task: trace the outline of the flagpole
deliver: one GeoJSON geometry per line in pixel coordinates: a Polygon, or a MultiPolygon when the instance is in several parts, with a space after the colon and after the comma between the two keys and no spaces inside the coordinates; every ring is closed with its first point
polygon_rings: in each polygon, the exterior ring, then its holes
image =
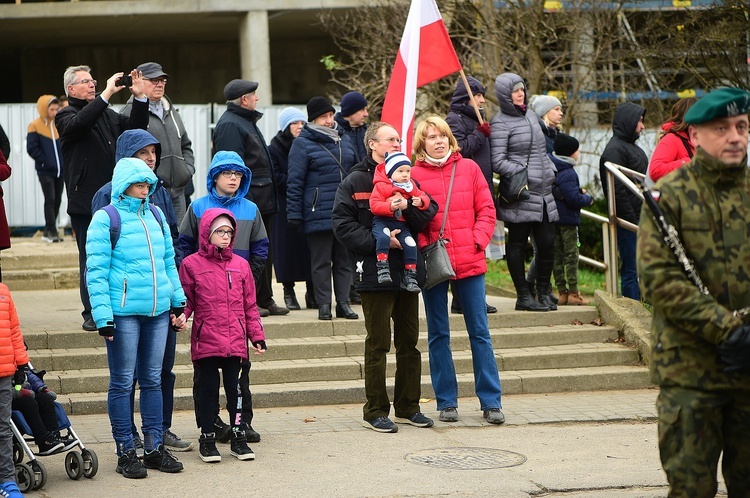
{"type": "Polygon", "coordinates": [[[470,102],[475,111],[480,125],[484,123],[484,121],[482,117],[467,79],[463,68],[460,69],[460,74],[464,84],[467,90],[470,102]]]}

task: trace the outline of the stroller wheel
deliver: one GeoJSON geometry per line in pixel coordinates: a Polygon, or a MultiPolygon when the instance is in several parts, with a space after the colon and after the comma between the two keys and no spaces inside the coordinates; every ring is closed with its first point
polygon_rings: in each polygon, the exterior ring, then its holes
{"type": "Polygon", "coordinates": [[[67,474],[71,479],[76,480],[80,479],[83,475],[84,463],[82,455],[76,451],[71,451],[66,454],[65,459],[65,469],[67,474]]]}
{"type": "Polygon", "coordinates": [[[35,482],[34,473],[28,465],[24,463],[17,463],[15,466],[15,479],[20,491],[24,493],[30,490],[34,486],[35,482]]]}
{"type": "Polygon", "coordinates": [[[47,481],[47,473],[46,469],[42,463],[37,460],[34,460],[28,463],[34,475],[34,485],[32,489],[36,490],[40,489],[44,487],[47,481]]]}
{"type": "Polygon", "coordinates": [[[21,463],[24,458],[24,452],[23,448],[19,442],[18,442],[14,436],[13,441],[13,460],[14,464],[21,463]]]}
{"type": "Polygon", "coordinates": [[[85,449],[81,452],[83,461],[83,474],[85,478],[91,479],[97,474],[98,470],[98,459],[96,454],[93,450],[85,449]]]}

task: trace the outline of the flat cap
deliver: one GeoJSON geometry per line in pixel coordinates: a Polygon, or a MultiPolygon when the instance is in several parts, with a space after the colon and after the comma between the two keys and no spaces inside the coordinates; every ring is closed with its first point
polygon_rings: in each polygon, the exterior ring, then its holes
{"type": "Polygon", "coordinates": [[[750,113],[750,92],[738,88],[724,87],[713,91],[707,94],[697,101],[687,112],[684,119],[685,123],[696,125],[705,123],[718,118],[732,117],[750,113]]]}
{"type": "Polygon", "coordinates": [[[251,81],[239,79],[234,79],[228,83],[224,88],[224,95],[226,100],[233,100],[250,93],[255,92],[258,87],[258,83],[251,81]]]}
{"type": "Polygon", "coordinates": [[[141,72],[144,77],[150,79],[159,78],[163,77],[167,78],[170,76],[164,72],[161,65],[157,63],[153,62],[147,62],[137,66],[137,71],[141,72]]]}

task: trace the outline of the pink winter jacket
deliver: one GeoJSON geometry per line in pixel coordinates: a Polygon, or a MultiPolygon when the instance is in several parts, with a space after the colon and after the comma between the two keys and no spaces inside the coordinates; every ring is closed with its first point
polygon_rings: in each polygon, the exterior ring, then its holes
{"type": "Polygon", "coordinates": [[[187,298],[186,317],[194,314],[191,337],[191,356],[193,361],[208,357],[226,357],[235,356],[248,359],[247,339],[253,342],[266,339],[256,303],[256,290],[249,263],[243,258],[233,255],[232,250],[234,238],[228,247],[220,251],[218,247],[209,243],[209,230],[214,219],[220,215],[229,215],[236,230],[236,221],[229,210],[214,208],[206,211],[201,218],[199,229],[199,251],[184,259],[179,270],[180,279],[187,298]]]}
{"type": "Polygon", "coordinates": [[[418,235],[418,246],[422,248],[436,241],[438,238],[451,177],[451,170],[455,165],[456,171],[449,207],[444,237],[450,240],[446,247],[457,279],[486,274],[487,268],[484,252],[492,237],[496,221],[494,204],[482,171],[474,161],[463,157],[456,151],[441,168],[424,161],[416,161],[412,170],[412,178],[418,181],[423,191],[428,192],[438,204],[438,212],[429,224],[427,229],[418,235]]]}

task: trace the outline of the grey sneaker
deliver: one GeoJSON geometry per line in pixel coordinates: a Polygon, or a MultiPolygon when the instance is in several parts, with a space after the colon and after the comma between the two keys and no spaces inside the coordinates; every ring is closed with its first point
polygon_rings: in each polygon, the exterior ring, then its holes
{"type": "Polygon", "coordinates": [[[426,428],[432,427],[434,424],[433,420],[427,417],[420,412],[417,412],[408,417],[395,417],[394,419],[396,423],[403,423],[412,425],[417,427],[426,428]]]}
{"type": "Polygon", "coordinates": [[[448,407],[440,410],[439,420],[442,422],[458,422],[458,413],[456,407],[448,407]]]}
{"type": "Polygon", "coordinates": [[[185,452],[193,450],[193,443],[191,442],[181,440],[179,437],[170,430],[167,430],[163,435],[163,445],[172,451],[181,452],[185,452]]]}
{"type": "Polygon", "coordinates": [[[490,423],[499,425],[505,423],[505,417],[500,408],[494,408],[492,409],[483,411],[483,417],[490,423]]]}
{"type": "Polygon", "coordinates": [[[388,417],[381,417],[371,420],[367,420],[363,421],[363,426],[370,429],[378,432],[389,433],[394,433],[398,432],[398,426],[391,421],[388,417]]]}

